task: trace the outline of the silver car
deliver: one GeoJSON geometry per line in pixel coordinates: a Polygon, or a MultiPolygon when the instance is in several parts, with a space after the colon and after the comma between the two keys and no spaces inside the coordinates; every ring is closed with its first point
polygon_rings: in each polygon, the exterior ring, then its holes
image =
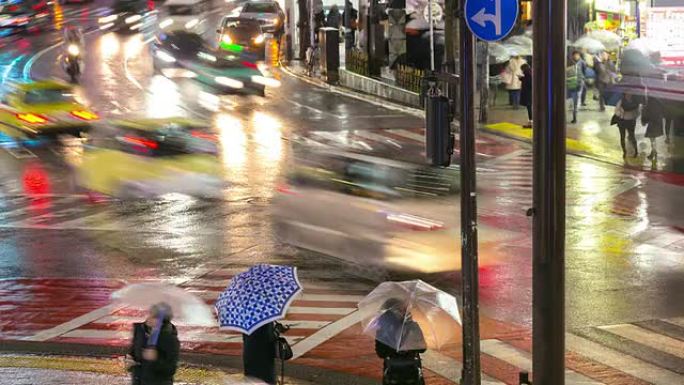
{"type": "Polygon", "coordinates": [[[258,0],[256,1],[249,1],[240,7],[238,16],[242,19],[253,19],[257,20],[261,23],[263,32],[272,33],[279,36],[284,30],[285,14],[279,5],[277,1],[265,0],[258,0]]]}

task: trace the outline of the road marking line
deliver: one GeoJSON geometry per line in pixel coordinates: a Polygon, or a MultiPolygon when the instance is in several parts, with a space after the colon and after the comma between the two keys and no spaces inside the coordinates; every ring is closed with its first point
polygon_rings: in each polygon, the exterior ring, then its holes
{"type": "MultiPolygon", "coordinates": [[[[512,159],[516,158],[531,151],[532,150],[526,149],[522,149],[520,150],[514,151],[504,155],[497,157],[495,157],[490,160],[485,162],[484,165],[487,166],[504,162],[508,163],[509,160],[512,159]]],[[[531,175],[531,170],[530,173],[531,175]]]]}
{"type": "MultiPolygon", "coordinates": [[[[292,349],[294,354],[293,359],[295,359],[302,356],[316,347],[329,340],[341,332],[354,325],[360,322],[362,318],[362,313],[358,311],[353,311],[345,317],[338,320],[318,331],[310,336],[305,338],[292,346],[292,349]]],[[[290,307],[290,312],[293,310],[290,307]]]]}
{"type": "MultiPolygon", "coordinates": [[[[331,302],[348,302],[356,304],[365,297],[357,295],[333,294],[306,294],[306,285],[303,293],[295,300],[299,301],[308,301],[331,302]]],[[[197,292],[193,292],[192,287],[189,287],[191,292],[204,300],[212,300],[217,299],[219,294],[223,292],[223,289],[217,290],[197,292]]],[[[227,281],[224,286],[227,286],[227,281]]]]}
{"type": "Polygon", "coordinates": [[[307,109],[315,112],[322,115],[326,115],[334,117],[338,119],[342,119],[342,116],[326,111],[318,109],[314,107],[302,104],[292,100],[289,99],[286,101],[301,108],[307,109]]]}
{"type": "MultiPolygon", "coordinates": [[[[458,384],[460,381],[462,368],[462,364],[457,360],[434,350],[428,350],[421,354],[423,367],[424,367],[458,384]]],[[[504,383],[484,374],[482,384],[487,385],[504,385],[504,383]]]]}
{"type": "Polygon", "coordinates": [[[678,326],[683,327],[684,329],[684,317],[675,317],[677,318],[662,319],[662,321],[678,326]]]}
{"type": "Polygon", "coordinates": [[[675,356],[680,358],[684,358],[684,341],[678,340],[667,336],[652,332],[646,329],[630,324],[619,324],[613,325],[600,326],[597,328],[625,338],[638,343],[675,356]]]}
{"type": "Polygon", "coordinates": [[[403,129],[389,129],[388,132],[405,138],[410,139],[414,141],[423,142],[425,141],[425,137],[422,135],[403,129]]]}
{"type": "MultiPolygon", "coordinates": [[[[242,335],[229,334],[221,332],[217,327],[215,332],[195,332],[191,331],[179,333],[178,337],[181,342],[203,342],[226,343],[242,343],[242,335]]],[[[124,340],[128,340],[132,334],[130,330],[111,330],[89,329],[76,329],[59,336],[60,338],[81,339],[98,339],[111,340],[115,339],[124,340]]],[[[302,339],[302,337],[296,336],[284,336],[288,341],[293,344],[302,339]]]]}
{"type": "Polygon", "coordinates": [[[97,309],[52,328],[41,331],[31,336],[25,338],[25,340],[32,341],[46,341],[57,337],[103,317],[122,308],[124,306],[120,305],[111,304],[97,309]]]}
{"type": "MultiPolygon", "coordinates": [[[[531,372],[532,370],[532,361],[529,353],[517,348],[502,341],[494,339],[490,339],[481,341],[481,351],[486,354],[508,363],[518,368],[531,372]]],[[[589,378],[574,371],[566,369],[565,374],[566,380],[566,384],[571,385],[578,385],[582,384],[591,385],[602,385],[602,383],[589,378]]]]}
{"type": "Polygon", "coordinates": [[[613,368],[654,385],[669,385],[679,383],[684,383],[684,376],[656,366],[626,354],[620,353],[602,345],[581,337],[566,332],[567,349],[577,353],[587,358],[613,368]]]}
{"type": "Polygon", "coordinates": [[[351,131],[352,135],[378,142],[383,143],[388,143],[396,147],[401,148],[401,144],[400,144],[388,137],[380,135],[370,131],[366,130],[355,130],[351,131]]]}

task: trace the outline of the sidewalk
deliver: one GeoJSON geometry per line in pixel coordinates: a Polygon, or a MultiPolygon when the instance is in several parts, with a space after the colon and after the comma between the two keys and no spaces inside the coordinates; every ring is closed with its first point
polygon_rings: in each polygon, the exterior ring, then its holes
{"type": "MultiPolygon", "coordinates": [[[[76,384],[121,385],[129,385],[131,380],[124,368],[122,360],[114,358],[95,358],[66,356],[0,355],[0,385],[72,385],[76,384]]],[[[175,379],[176,384],[191,385],[239,385],[258,384],[258,382],[244,378],[242,374],[235,370],[221,370],[213,368],[206,368],[181,365],[176,374],[175,379]]],[[[286,383],[293,385],[314,385],[308,382],[286,378],[286,383]]]]}
{"type": "MultiPolygon", "coordinates": [[[[598,102],[592,98],[595,90],[588,90],[586,106],[578,108],[578,124],[569,123],[572,114],[570,103],[567,115],[567,146],[570,151],[587,155],[603,161],[636,169],[656,171],[670,171],[672,143],[666,143],[666,135],[656,139],[658,158],[652,161],[646,158],[650,152],[650,143],[648,138],[644,138],[645,128],[638,120],[636,130],[639,155],[635,157],[631,156],[633,149],[627,144],[629,157],[623,160],[618,127],[609,125],[614,111],[614,106],[606,106],[606,111],[600,113],[598,102]]],[[[496,96],[496,105],[490,107],[489,114],[489,123],[484,125],[484,129],[518,139],[530,141],[532,136],[532,130],[521,127],[528,122],[527,110],[521,106],[517,111],[507,104],[507,94],[501,90],[496,96]]]]}

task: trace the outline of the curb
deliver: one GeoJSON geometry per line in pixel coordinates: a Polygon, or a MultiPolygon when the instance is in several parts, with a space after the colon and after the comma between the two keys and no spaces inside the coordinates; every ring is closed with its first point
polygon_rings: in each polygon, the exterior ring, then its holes
{"type": "MultiPolygon", "coordinates": [[[[22,354],[64,356],[96,358],[111,358],[115,356],[123,356],[126,351],[126,347],[119,347],[71,343],[41,342],[14,340],[0,340],[0,354],[22,354]]],[[[287,377],[316,383],[325,378],[325,385],[379,385],[378,381],[373,379],[296,363],[297,362],[287,362],[286,367],[287,377]]],[[[212,354],[185,352],[181,351],[180,362],[189,366],[206,367],[228,370],[242,370],[242,359],[238,356],[225,356],[212,354]]]]}

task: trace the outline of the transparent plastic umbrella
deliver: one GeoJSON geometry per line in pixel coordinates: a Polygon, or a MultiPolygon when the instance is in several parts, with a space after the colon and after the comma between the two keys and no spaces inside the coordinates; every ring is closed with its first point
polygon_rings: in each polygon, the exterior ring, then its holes
{"type": "Polygon", "coordinates": [[[654,39],[644,38],[638,38],[629,42],[629,43],[625,48],[625,50],[634,50],[638,51],[647,56],[659,52],[663,49],[663,43],[659,41],[654,39]]]}
{"type": "Polygon", "coordinates": [[[574,42],[572,45],[574,47],[588,50],[590,52],[596,52],[605,51],[606,49],[605,45],[598,40],[587,36],[583,36],[574,42]]]}
{"type": "Polygon", "coordinates": [[[384,344],[398,351],[421,350],[426,348],[439,349],[449,344],[457,342],[460,337],[460,326],[461,321],[456,298],[420,280],[399,282],[384,282],[377,287],[358,304],[364,333],[373,337],[384,344]]]}
{"type": "Polygon", "coordinates": [[[489,52],[490,62],[498,64],[500,63],[504,63],[510,59],[512,55],[510,50],[505,46],[499,43],[489,43],[489,52]]]}
{"type": "Polygon", "coordinates": [[[146,310],[152,306],[162,302],[168,304],[171,308],[174,319],[188,325],[199,326],[213,326],[217,325],[212,308],[205,303],[202,299],[176,286],[159,283],[141,283],[127,286],[113,293],[111,297],[114,303],[139,309],[146,310]]]}
{"type": "Polygon", "coordinates": [[[503,47],[508,50],[511,54],[511,56],[532,56],[532,46],[526,46],[515,44],[504,44],[503,47]]]}
{"type": "Polygon", "coordinates": [[[616,50],[620,47],[622,40],[620,36],[613,32],[605,30],[596,30],[591,32],[586,35],[593,39],[597,40],[603,44],[607,50],[612,51],[616,50]]]}

